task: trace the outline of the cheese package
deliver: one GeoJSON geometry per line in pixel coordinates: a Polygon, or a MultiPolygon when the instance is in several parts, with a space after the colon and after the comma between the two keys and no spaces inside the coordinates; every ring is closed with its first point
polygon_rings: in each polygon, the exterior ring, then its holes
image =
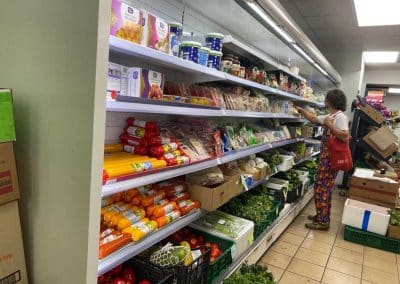
{"type": "Polygon", "coordinates": [[[115,101],[118,95],[119,96],[125,96],[127,95],[128,83],[128,68],[124,66],[117,64],[109,62],[108,64],[107,87],[107,101],[115,101]]]}
{"type": "Polygon", "coordinates": [[[137,97],[149,99],[156,99],[161,100],[163,95],[164,81],[164,75],[161,73],[146,69],[138,68],[129,68],[128,73],[128,91],[127,95],[131,97],[137,97]]]}

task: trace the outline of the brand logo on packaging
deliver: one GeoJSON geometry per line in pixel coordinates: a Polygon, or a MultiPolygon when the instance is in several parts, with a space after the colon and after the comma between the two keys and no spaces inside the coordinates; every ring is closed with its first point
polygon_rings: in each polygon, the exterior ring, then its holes
{"type": "Polygon", "coordinates": [[[134,12],[132,7],[128,7],[127,11],[128,9],[128,13],[133,14],[133,12],[134,12]]]}
{"type": "Polygon", "coordinates": [[[137,79],[138,77],[138,73],[136,70],[134,73],[133,71],[132,77],[133,75],[133,79],[137,79]]]}
{"type": "Polygon", "coordinates": [[[10,171],[6,171],[4,172],[0,172],[0,195],[5,194],[12,192],[13,189],[12,184],[11,172],[10,171]]]}

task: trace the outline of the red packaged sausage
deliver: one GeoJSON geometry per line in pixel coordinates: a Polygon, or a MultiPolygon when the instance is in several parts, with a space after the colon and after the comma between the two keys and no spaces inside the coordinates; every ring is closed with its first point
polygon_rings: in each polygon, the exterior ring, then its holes
{"type": "Polygon", "coordinates": [[[134,126],[141,127],[146,129],[155,131],[158,128],[156,123],[152,121],[145,121],[133,118],[134,117],[131,117],[126,120],[128,126],[134,126]]]}
{"type": "Polygon", "coordinates": [[[153,136],[148,138],[148,142],[149,146],[158,146],[175,142],[178,142],[177,139],[171,137],[157,136],[153,136]]]}
{"type": "Polygon", "coordinates": [[[153,146],[148,148],[149,152],[149,155],[153,157],[159,157],[169,152],[177,150],[179,146],[178,143],[174,142],[170,143],[159,146],[153,146]]]}
{"type": "Polygon", "coordinates": [[[151,137],[159,135],[159,132],[155,130],[149,130],[141,127],[133,126],[127,126],[125,130],[131,137],[135,137],[140,139],[145,138],[151,137]]]}
{"type": "Polygon", "coordinates": [[[119,136],[121,137],[119,137],[122,144],[126,144],[134,146],[139,146],[146,147],[148,146],[148,142],[146,139],[142,139],[130,136],[128,133],[124,133],[119,136]]]}

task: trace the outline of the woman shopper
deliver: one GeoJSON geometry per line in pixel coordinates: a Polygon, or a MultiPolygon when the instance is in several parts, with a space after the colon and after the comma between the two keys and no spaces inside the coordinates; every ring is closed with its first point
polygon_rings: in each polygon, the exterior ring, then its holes
{"type": "Polygon", "coordinates": [[[325,105],[329,111],[329,115],[316,116],[310,112],[300,107],[296,106],[296,109],[308,120],[313,123],[317,123],[324,126],[324,130],[321,142],[321,155],[316,175],[314,187],[316,213],[315,217],[311,215],[307,218],[314,222],[305,224],[306,227],[310,229],[321,230],[328,230],[330,223],[330,215],[332,192],[338,171],[333,170],[331,167],[331,162],[327,146],[327,138],[331,135],[342,141],[346,141],[349,139],[348,122],[348,117],[342,112],[346,110],[346,97],[343,91],[339,89],[334,89],[327,92],[325,100],[325,105]]]}

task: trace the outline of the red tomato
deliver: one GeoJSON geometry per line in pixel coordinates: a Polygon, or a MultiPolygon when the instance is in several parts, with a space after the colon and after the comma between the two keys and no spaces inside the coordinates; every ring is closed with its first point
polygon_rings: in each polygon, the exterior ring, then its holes
{"type": "Polygon", "coordinates": [[[119,265],[115,267],[110,271],[111,276],[112,275],[119,275],[121,273],[122,269],[122,265],[119,265]]]}
{"type": "Polygon", "coordinates": [[[222,253],[221,250],[218,248],[216,248],[215,250],[215,254],[217,255],[218,258],[222,253]]]}
{"type": "Polygon", "coordinates": [[[205,241],[204,236],[200,235],[200,237],[199,235],[197,239],[198,241],[198,245],[202,246],[203,245],[205,241]]]}
{"type": "Polygon", "coordinates": [[[184,238],[188,238],[190,234],[190,230],[188,228],[184,228],[181,230],[182,234],[183,239],[184,238]]]}
{"type": "Polygon", "coordinates": [[[125,267],[122,271],[122,279],[123,277],[126,281],[130,281],[134,283],[136,280],[136,275],[134,270],[130,267],[125,267]]]}
{"type": "Polygon", "coordinates": [[[183,240],[182,235],[178,232],[174,233],[171,237],[171,239],[172,243],[177,244],[181,243],[183,240]]]}
{"type": "Polygon", "coordinates": [[[198,242],[196,238],[190,238],[189,243],[192,249],[197,247],[198,246],[198,242]]]}
{"type": "Polygon", "coordinates": [[[217,243],[212,243],[211,246],[212,250],[213,249],[219,248],[217,243]]]}
{"type": "Polygon", "coordinates": [[[140,281],[139,280],[138,284],[152,284],[149,280],[145,279],[140,281]]]}
{"type": "Polygon", "coordinates": [[[218,256],[217,250],[215,249],[211,249],[210,257],[211,256],[213,258],[217,258],[218,256]]]}
{"type": "Polygon", "coordinates": [[[127,283],[125,284],[133,284],[136,283],[129,280],[124,281],[127,283]]]}
{"type": "Polygon", "coordinates": [[[105,283],[106,277],[103,275],[99,276],[98,277],[97,283],[99,284],[101,284],[105,283]]]}
{"type": "Polygon", "coordinates": [[[212,247],[210,243],[208,242],[207,242],[203,245],[210,248],[212,247]]]}
{"type": "Polygon", "coordinates": [[[126,281],[124,279],[117,277],[119,278],[115,278],[112,283],[113,284],[126,284],[126,281]]]}

